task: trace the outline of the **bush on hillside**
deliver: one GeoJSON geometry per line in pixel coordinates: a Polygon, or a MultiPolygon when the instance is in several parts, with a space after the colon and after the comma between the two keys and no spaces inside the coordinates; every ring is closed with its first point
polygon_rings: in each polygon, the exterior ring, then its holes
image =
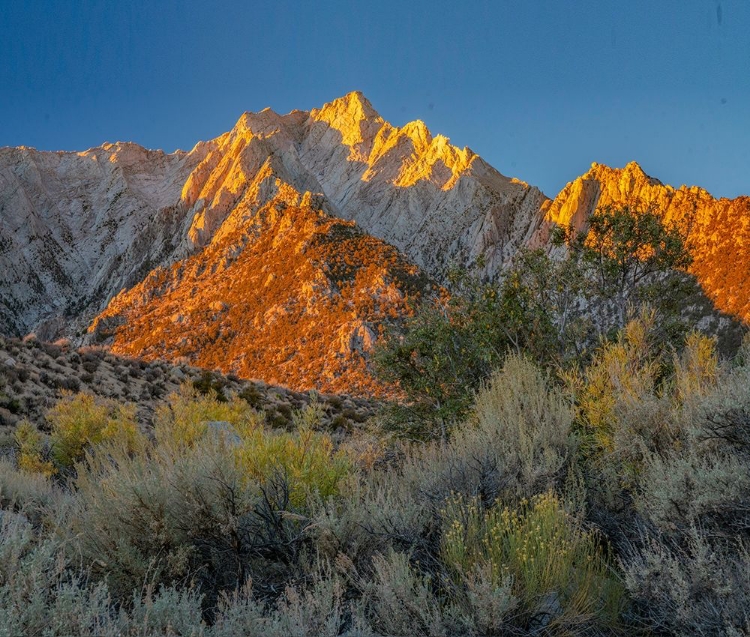
{"type": "Polygon", "coordinates": [[[616,626],[623,604],[623,589],[608,562],[596,534],[580,530],[577,522],[564,509],[558,498],[550,492],[534,497],[531,501],[523,500],[519,508],[508,508],[499,503],[487,510],[475,499],[456,497],[449,501],[443,513],[445,528],[442,543],[442,556],[452,573],[457,586],[456,593],[465,605],[472,603],[468,595],[484,579],[507,599],[507,610],[515,613],[514,621],[519,622],[518,614],[524,614],[527,627],[540,622],[549,630],[581,629],[595,617],[595,624],[616,626]]]}
{"type": "Polygon", "coordinates": [[[65,395],[46,415],[52,427],[51,442],[53,459],[57,466],[66,469],[83,458],[86,448],[105,441],[116,442],[131,451],[138,449],[144,443],[136,419],[136,407],[131,404],[126,405],[115,401],[98,398],[90,394],[81,393],[65,395]]]}

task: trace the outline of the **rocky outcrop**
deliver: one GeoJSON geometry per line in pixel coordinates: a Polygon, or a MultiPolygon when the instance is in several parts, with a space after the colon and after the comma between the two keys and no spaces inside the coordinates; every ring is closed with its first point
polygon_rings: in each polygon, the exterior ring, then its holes
{"type": "Polygon", "coordinates": [[[690,270],[697,278],[703,289],[719,310],[750,322],[750,197],[739,197],[735,199],[715,199],[706,191],[696,186],[673,188],[646,174],[637,163],[633,162],[620,169],[594,163],[588,172],[567,185],[550,205],[546,213],[548,221],[584,229],[586,219],[598,206],[631,204],[642,209],[651,207],[659,213],[667,224],[674,224],[681,230],[693,259],[690,270]]]}

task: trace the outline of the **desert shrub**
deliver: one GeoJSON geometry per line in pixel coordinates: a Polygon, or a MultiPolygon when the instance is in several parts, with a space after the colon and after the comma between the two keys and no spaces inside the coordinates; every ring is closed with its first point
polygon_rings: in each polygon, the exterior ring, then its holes
{"type": "Polygon", "coordinates": [[[750,457],[750,385],[750,357],[743,351],[738,358],[737,365],[723,374],[721,369],[709,391],[703,391],[698,400],[692,403],[690,412],[683,415],[690,418],[693,425],[693,437],[695,442],[708,449],[720,449],[746,458],[750,457]]]}
{"type": "Polygon", "coordinates": [[[750,464],[733,455],[701,454],[690,448],[684,452],[650,458],[641,477],[641,488],[636,495],[635,504],[640,513],[661,532],[667,534],[687,534],[693,528],[712,529],[712,535],[733,535],[737,533],[747,533],[750,528],[750,464]]]}
{"type": "Polygon", "coordinates": [[[142,439],[135,416],[135,406],[122,404],[115,401],[98,398],[90,394],[81,393],[74,395],[66,395],[48,412],[46,416],[52,427],[51,441],[53,459],[59,467],[68,468],[83,457],[86,447],[105,441],[117,442],[130,449],[137,449],[142,443],[142,439]]]}
{"type": "Polygon", "coordinates": [[[686,405],[709,394],[716,384],[719,374],[719,359],[716,349],[716,339],[694,331],[687,335],[684,348],[680,355],[674,357],[674,370],[672,391],[675,402],[681,405],[686,405]]]}
{"type": "Polygon", "coordinates": [[[23,516],[0,511],[0,623],[2,634],[11,637],[25,637],[29,635],[43,635],[53,637],[113,637],[155,635],[201,636],[205,634],[205,625],[201,619],[201,598],[192,589],[165,588],[155,591],[153,586],[147,586],[133,595],[129,610],[115,606],[105,583],[91,581],[76,560],[67,555],[63,544],[53,537],[40,537],[23,516]]]}
{"type": "Polygon", "coordinates": [[[208,629],[202,618],[202,597],[196,590],[189,587],[162,587],[157,589],[152,585],[148,585],[133,594],[132,603],[129,612],[113,613],[112,630],[113,636],[130,635],[134,637],[144,635],[164,635],[168,637],[202,637],[209,634],[208,629]]]}
{"type": "Polygon", "coordinates": [[[179,449],[203,444],[207,438],[222,438],[227,445],[226,453],[234,459],[249,482],[263,483],[281,475],[289,486],[291,502],[296,507],[302,507],[310,494],[315,494],[325,498],[335,493],[338,482],[349,470],[350,464],[344,451],[336,451],[329,435],[311,430],[321,422],[322,410],[315,402],[292,415],[299,428],[290,432],[272,432],[263,427],[263,416],[249,407],[244,400],[236,398],[229,402],[220,402],[212,394],[200,394],[186,384],[179,393],[171,394],[168,404],[157,409],[155,432],[158,447],[172,448],[179,454],[179,449]]]}
{"type": "Polygon", "coordinates": [[[243,436],[242,442],[236,451],[239,464],[247,476],[262,483],[276,474],[281,474],[287,479],[290,486],[290,502],[296,507],[303,507],[309,495],[313,493],[326,498],[336,493],[339,482],[348,472],[351,465],[345,452],[335,450],[330,436],[305,427],[294,431],[278,433],[259,428],[249,432],[243,436]]]}
{"type": "Polygon", "coordinates": [[[341,482],[339,497],[326,501],[314,512],[311,527],[314,536],[316,549],[321,558],[334,562],[341,559],[350,564],[352,569],[366,573],[372,571],[372,560],[375,555],[387,553],[391,549],[415,553],[427,560],[437,546],[439,526],[435,505],[426,498],[415,499],[414,492],[418,487],[395,468],[391,470],[376,470],[365,475],[350,475],[341,482]]]}
{"type": "Polygon", "coordinates": [[[109,623],[109,603],[106,588],[102,586],[87,587],[84,578],[70,569],[70,563],[65,559],[59,542],[49,539],[39,539],[24,516],[0,511],[0,624],[3,628],[3,634],[12,636],[39,635],[63,636],[68,635],[94,636],[102,634],[109,623]]]}
{"type": "Polygon", "coordinates": [[[640,622],[653,631],[677,635],[697,635],[734,636],[747,635],[750,631],[750,554],[743,543],[729,544],[712,541],[698,529],[692,529],[677,542],[666,542],[663,536],[647,536],[639,546],[631,550],[624,558],[625,584],[636,605],[636,611],[640,622]]]}
{"type": "Polygon", "coordinates": [[[263,395],[254,384],[249,384],[238,393],[238,397],[246,401],[253,409],[261,409],[263,402],[263,395]]]}
{"type": "Polygon", "coordinates": [[[156,410],[154,434],[160,445],[191,446],[207,434],[210,422],[223,422],[228,423],[239,431],[255,428],[260,425],[261,418],[245,401],[238,398],[228,401],[220,401],[212,391],[201,393],[189,384],[185,383],[180,388],[178,392],[174,392],[169,395],[165,404],[159,405],[156,410]]]}
{"type": "Polygon", "coordinates": [[[439,637],[447,634],[442,608],[432,589],[430,578],[422,575],[411,566],[408,554],[391,551],[383,555],[376,555],[373,559],[373,576],[362,584],[363,590],[363,613],[367,619],[367,623],[380,634],[396,637],[410,637],[414,635],[428,637],[439,637]]]}
{"type": "Polygon", "coordinates": [[[442,556],[452,572],[460,592],[462,584],[468,591],[477,588],[478,577],[488,578],[493,586],[503,591],[502,595],[509,610],[513,609],[515,597],[528,625],[541,621],[558,629],[580,626],[590,623],[611,627],[617,624],[623,601],[623,589],[613,572],[595,534],[581,530],[578,524],[565,510],[557,497],[548,492],[529,501],[523,500],[518,510],[497,505],[486,511],[476,499],[454,498],[448,502],[443,512],[446,526],[442,542],[442,556]]]}
{"type": "Polygon", "coordinates": [[[249,481],[222,440],[207,438],[201,446],[176,453],[168,448],[158,449],[149,454],[93,457],[77,478],[78,506],[73,525],[77,548],[96,577],[105,579],[120,600],[145,583],[157,585],[193,581],[213,604],[219,591],[240,586],[250,574],[258,578],[258,586],[281,582],[299,547],[304,517],[291,515],[288,492],[284,484],[268,484],[262,489],[249,481]]]}
{"type": "Polygon", "coordinates": [[[503,367],[479,391],[471,418],[463,427],[457,428],[448,444],[433,444],[415,448],[402,462],[402,473],[406,482],[415,485],[414,498],[427,496],[432,501],[441,502],[453,491],[471,496],[478,495],[488,506],[500,496],[513,498],[532,495],[547,490],[565,475],[567,465],[574,457],[577,442],[571,431],[574,413],[571,403],[562,390],[550,387],[544,374],[527,358],[513,354],[508,357],[503,367]]]}
{"type": "Polygon", "coordinates": [[[206,395],[211,395],[217,402],[227,402],[227,398],[224,392],[224,387],[226,383],[221,377],[216,376],[207,370],[203,370],[199,379],[193,381],[192,385],[199,394],[206,395]]]}
{"type": "Polygon", "coordinates": [[[139,453],[129,454],[110,445],[105,453],[91,453],[75,481],[79,504],[73,531],[80,551],[96,577],[105,578],[114,594],[120,599],[144,582],[168,585],[182,581],[193,581],[205,595],[205,604],[215,604],[219,592],[242,585],[251,574],[258,590],[267,595],[279,590],[296,563],[306,539],[307,512],[312,504],[333,494],[351,466],[345,454],[335,450],[329,436],[307,429],[291,432],[271,432],[262,427],[259,416],[243,402],[223,403],[192,393],[173,397],[170,412],[158,422],[156,442],[139,453]],[[221,430],[201,419],[223,417],[221,430]]]}
{"type": "Polygon", "coordinates": [[[502,368],[484,384],[477,395],[473,411],[475,427],[468,426],[456,433],[452,446],[458,450],[477,449],[483,442],[492,446],[497,457],[512,471],[519,495],[528,495],[548,489],[563,470],[575,452],[576,442],[571,431],[574,413],[570,399],[562,390],[550,387],[550,381],[538,367],[522,356],[511,354],[506,359],[502,368]]]}
{"type": "Polygon", "coordinates": [[[288,585],[283,594],[275,604],[268,609],[254,597],[250,583],[231,595],[226,595],[220,600],[216,620],[210,631],[211,637],[233,637],[240,634],[249,637],[335,637],[342,634],[344,619],[343,587],[337,578],[314,573],[312,584],[304,589],[288,585]]]}
{"type": "Polygon", "coordinates": [[[654,312],[646,310],[642,315],[630,321],[613,342],[605,343],[596,354],[590,366],[583,372],[583,376],[572,379],[577,395],[581,421],[585,428],[588,443],[601,452],[611,452],[615,451],[615,438],[617,434],[618,414],[631,409],[638,402],[648,402],[657,397],[658,378],[661,372],[660,363],[654,351],[649,337],[655,321],[654,312]]]}
{"type": "Polygon", "coordinates": [[[338,552],[344,553],[361,569],[377,552],[386,553],[389,545],[401,551],[411,551],[417,561],[429,561],[438,548],[441,526],[440,510],[453,493],[477,498],[488,508],[501,496],[511,501],[543,492],[565,480],[575,455],[576,441],[570,430],[574,412],[562,390],[548,387],[545,375],[526,358],[514,355],[507,358],[506,364],[480,392],[472,420],[454,433],[447,443],[436,441],[425,444],[397,444],[390,452],[394,457],[369,471],[363,479],[344,480],[341,487],[342,504],[328,508],[316,518],[318,547],[333,559],[338,552]]]}
{"type": "Polygon", "coordinates": [[[41,525],[43,521],[48,520],[51,524],[56,517],[56,523],[62,524],[65,513],[67,496],[48,479],[44,474],[17,469],[11,460],[2,458],[0,462],[0,509],[23,513],[35,526],[41,525]]]}
{"type": "Polygon", "coordinates": [[[53,464],[47,459],[48,453],[48,445],[45,440],[43,435],[28,420],[24,420],[16,426],[14,437],[18,450],[18,465],[22,470],[35,473],[39,473],[45,476],[51,476],[55,471],[53,464]]]}
{"type": "Polygon", "coordinates": [[[630,543],[621,558],[629,592],[635,601],[638,616],[650,629],[674,634],[737,635],[746,633],[750,625],[747,612],[750,587],[747,543],[750,538],[750,449],[748,433],[750,429],[750,371],[742,360],[735,368],[721,367],[714,354],[712,340],[691,334],[685,351],[675,362],[674,381],[667,387],[671,405],[671,427],[676,432],[674,445],[654,450],[647,455],[632,491],[634,509],[638,516],[637,533],[631,533],[630,543]]]}
{"type": "Polygon", "coordinates": [[[315,392],[311,392],[310,399],[308,403],[299,409],[295,410],[291,415],[292,423],[295,428],[300,429],[315,429],[320,427],[325,414],[324,404],[319,400],[318,396],[315,392]]]}

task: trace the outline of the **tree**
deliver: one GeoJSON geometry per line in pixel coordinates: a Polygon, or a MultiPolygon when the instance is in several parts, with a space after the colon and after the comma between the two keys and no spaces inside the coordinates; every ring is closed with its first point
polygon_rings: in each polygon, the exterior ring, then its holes
{"type": "Polygon", "coordinates": [[[686,279],[675,271],[687,269],[692,260],[679,229],[665,224],[653,205],[644,209],[635,204],[619,206],[607,205],[598,208],[588,219],[588,229],[578,233],[571,231],[556,235],[568,244],[569,258],[579,262],[590,285],[588,289],[588,296],[608,309],[613,316],[613,329],[619,329],[627,323],[629,306],[650,302],[658,312],[670,306],[669,313],[673,313],[672,301],[675,295],[686,290],[677,283],[686,279]]]}
{"type": "Polygon", "coordinates": [[[566,366],[585,362],[601,338],[613,335],[627,323],[630,309],[650,302],[663,329],[664,341],[681,335],[684,330],[676,328],[684,298],[695,289],[695,283],[685,274],[675,274],[675,268],[686,268],[691,260],[678,229],[666,227],[653,209],[642,210],[633,206],[607,206],[597,209],[590,217],[587,231],[559,228],[553,232],[553,243],[567,249],[552,256],[546,250],[521,250],[499,283],[481,282],[463,272],[453,271],[448,278],[451,293],[423,303],[401,329],[392,333],[375,351],[376,369],[384,380],[397,382],[408,398],[408,404],[395,406],[386,422],[413,436],[447,435],[448,429],[466,413],[478,388],[511,350],[526,354],[543,366],[566,366]]]}
{"type": "Polygon", "coordinates": [[[527,284],[519,272],[514,270],[499,284],[481,281],[454,270],[449,277],[453,293],[423,303],[401,329],[393,332],[376,350],[374,358],[377,372],[385,380],[398,383],[407,395],[410,404],[394,407],[389,414],[388,423],[411,436],[428,437],[435,435],[446,436],[451,425],[462,418],[472,403],[475,392],[492,371],[500,366],[508,351],[531,352],[534,358],[543,358],[554,350],[554,329],[550,314],[544,311],[536,294],[527,284]]]}

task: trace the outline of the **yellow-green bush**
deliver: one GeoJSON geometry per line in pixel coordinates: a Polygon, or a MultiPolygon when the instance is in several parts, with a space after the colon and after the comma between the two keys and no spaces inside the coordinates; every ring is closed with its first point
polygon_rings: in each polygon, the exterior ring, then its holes
{"type": "Polygon", "coordinates": [[[292,432],[278,433],[259,428],[247,432],[242,438],[242,442],[235,452],[239,465],[248,477],[262,483],[276,475],[283,475],[289,482],[291,503],[296,507],[302,507],[311,493],[316,493],[325,498],[335,493],[341,480],[348,472],[351,466],[347,455],[342,451],[336,451],[329,435],[306,428],[292,432]]]}
{"type": "Polygon", "coordinates": [[[623,587],[613,574],[596,534],[580,528],[579,523],[568,514],[557,497],[550,492],[521,503],[517,510],[497,504],[486,512],[477,500],[457,496],[448,502],[443,512],[445,523],[441,554],[459,584],[470,581],[477,572],[486,572],[494,587],[504,588],[511,582],[510,588],[531,618],[543,610],[553,615],[552,622],[561,626],[594,620],[601,624],[616,624],[622,607],[623,587]]]}
{"type": "Polygon", "coordinates": [[[138,428],[135,405],[130,404],[126,405],[115,401],[102,399],[86,393],[64,396],[46,415],[52,427],[51,441],[53,458],[56,464],[62,467],[69,467],[82,458],[86,447],[104,442],[121,445],[130,450],[136,450],[144,443],[138,428]]]}
{"type": "Polygon", "coordinates": [[[49,476],[55,473],[55,469],[52,463],[44,458],[44,436],[30,422],[24,420],[17,425],[14,436],[18,449],[18,465],[20,469],[30,472],[43,474],[45,476],[49,476]]]}
{"type": "Polygon", "coordinates": [[[636,403],[656,398],[657,380],[660,368],[649,341],[649,335],[654,326],[655,316],[653,312],[644,311],[640,316],[630,321],[619,334],[617,340],[606,344],[598,351],[589,367],[580,376],[570,376],[571,384],[575,391],[582,421],[589,436],[589,441],[597,449],[607,452],[614,451],[617,426],[618,408],[631,406],[636,403]]]}
{"type": "Polygon", "coordinates": [[[179,447],[191,447],[206,435],[209,422],[227,422],[239,433],[253,430],[261,425],[262,421],[260,414],[250,407],[246,401],[235,397],[230,401],[220,401],[214,392],[201,393],[189,383],[184,383],[178,391],[169,395],[166,403],[157,407],[155,418],[155,437],[160,445],[175,445],[179,447]]]}
{"type": "Polygon", "coordinates": [[[183,385],[179,392],[170,395],[167,404],[157,408],[155,432],[157,445],[161,449],[185,450],[214,437],[227,446],[226,452],[235,459],[240,470],[248,481],[262,483],[281,475],[289,485],[291,502],[296,507],[303,506],[311,492],[326,498],[334,493],[341,478],[349,471],[350,464],[344,451],[336,451],[329,435],[313,431],[312,427],[319,425],[322,409],[315,403],[293,414],[293,420],[300,428],[291,432],[275,432],[264,427],[262,414],[250,408],[246,402],[235,398],[228,402],[219,401],[212,393],[200,394],[191,385],[183,385]],[[213,427],[208,423],[227,423],[219,427],[213,427]]]}

